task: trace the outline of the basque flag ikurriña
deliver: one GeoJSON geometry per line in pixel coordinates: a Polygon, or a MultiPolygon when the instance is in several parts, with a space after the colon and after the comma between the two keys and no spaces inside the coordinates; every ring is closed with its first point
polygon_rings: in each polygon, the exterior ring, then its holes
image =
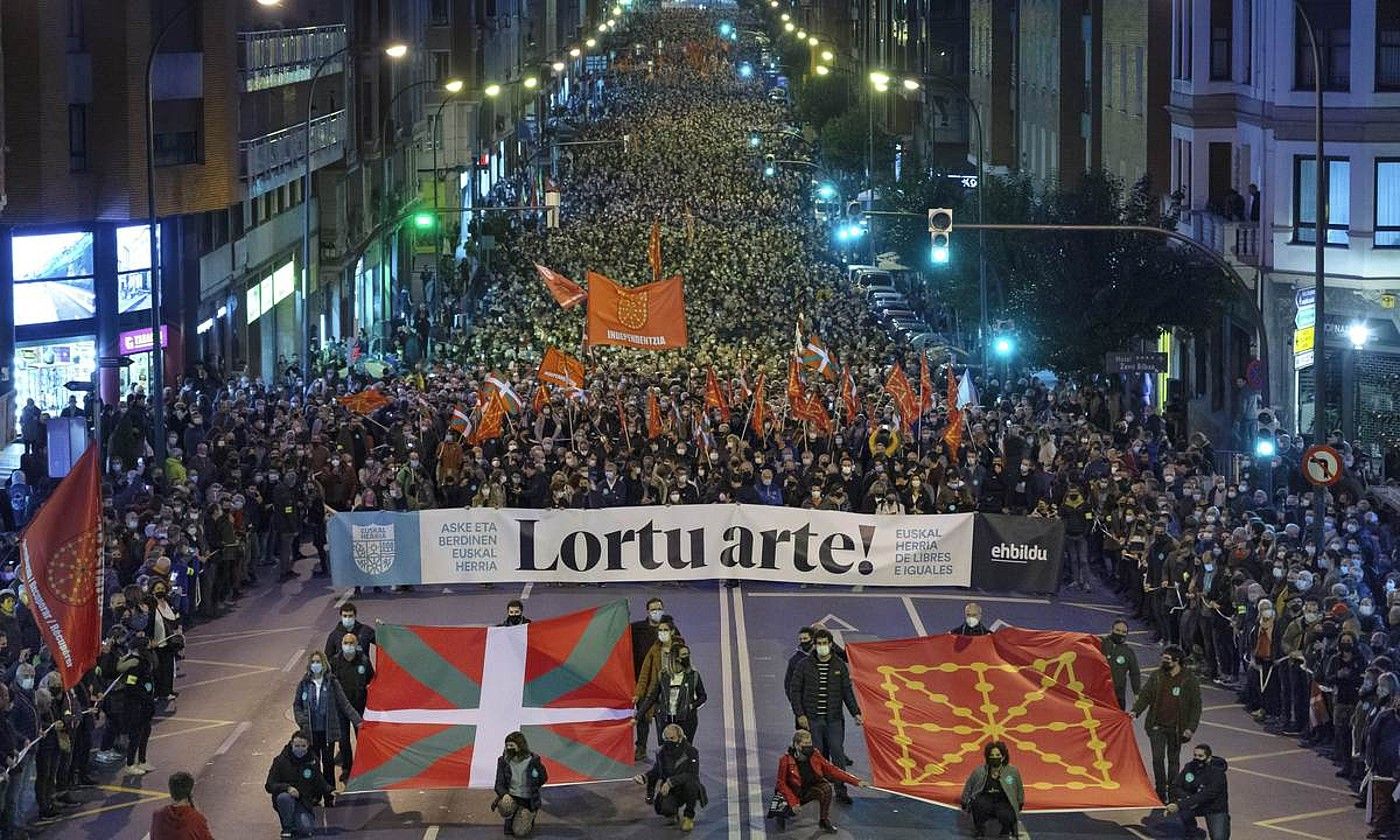
{"type": "Polygon", "coordinates": [[[497,760],[507,735],[518,729],[545,763],[551,784],[623,779],[633,776],[633,694],[635,683],[627,602],[621,600],[592,609],[509,627],[437,627],[387,624],[377,627],[377,675],[370,687],[348,792],[396,789],[493,788],[497,760]]]}

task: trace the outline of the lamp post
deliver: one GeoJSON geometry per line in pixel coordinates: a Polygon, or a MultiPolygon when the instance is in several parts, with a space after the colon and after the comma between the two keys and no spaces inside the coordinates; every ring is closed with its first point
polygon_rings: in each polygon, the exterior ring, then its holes
{"type": "MultiPolygon", "coordinates": [[[[174,14],[161,25],[151,42],[144,69],[147,210],[151,297],[152,356],[151,363],[152,432],[154,457],[157,464],[163,465],[166,455],[166,442],[164,408],[164,375],[165,353],[159,336],[162,325],[162,268],[158,238],[158,218],[155,191],[155,168],[153,65],[161,45],[175,24],[184,18],[194,7],[199,0],[187,0],[174,14]]],[[[273,6],[280,4],[281,0],[256,0],[260,6],[273,6]]]]}
{"type": "MultiPolygon", "coordinates": [[[[442,134],[440,125],[442,113],[447,104],[457,97],[464,90],[464,82],[459,79],[454,79],[444,83],[444,90],[447,94],[436,111],[432,125],[433,135],[431,139],[433,151],[433,208],[435,214],[440,214],[439,200],[440,180],[440,174],[438,168],[438,146],[442,134]]],[[[442,236],[441,231],[444,225],[439,225],[439,231],[435,239],[437,245],[434,256],[440,259],[442,236]]]]}
{"type": "MultiPolygon", "coordinates": [[[[1325,248],[1329,216],[1327,204],[1327,165],[1324,154],[1323,126],[1324,122],[1323,93],[1320,56],[1313,25],[1305,9],[1299,0],[1294,0],[1294,7],[1306,31],[1310,46],[1314,80],[1315,189],[1314,270],[1315,337],[1313,444],[1323,444],[1328,437],[1325,422],[1326,351],[1325,302],[1325,248]]],[[[1321,525],[1325,519],[1327,490],[1319,487],[1314,489],[1315,541],[1315,556],[1322,557],[1326,538],[1321,525]]]]}
{"type": "Polygon", "coordinates": [[[1341,427],[1346,439],[1354,442],[1357,434],[1355,369],[1358,353],[1364,349],[1370,338],[1370,331],[1364,322],[1354,322],[1347,327],[1348,344],[1342,370],[1342,388],[1341,427]]]}

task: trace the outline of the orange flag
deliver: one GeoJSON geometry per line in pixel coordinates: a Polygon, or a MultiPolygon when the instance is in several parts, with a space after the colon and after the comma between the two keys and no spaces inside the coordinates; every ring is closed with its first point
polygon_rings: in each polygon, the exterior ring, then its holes
{"type": "Polygon", "coordinates": [[[652,278],[654,283],[661,280],[662,259],[661,252],[661,229],[659,221],[654,221],[650,233],[648,255],[649,262],[652,269],[652,278]]]}
{"type": "Polygon", "coordinates": [[[561,308],[568,310],[582,302],[587,298],[587,292],[576,283],[560,273],[534,262],[535,268],[551,294],[561,308]]]}
{"type": "Polygon", "coordinates": [[[665,280],[634,288],[623,287],[607,277],[590,271],[588,277],[590,292],[588,299],[587,336],[590,345],[615,345],[647,350],[660,350],[685,347],[688,343],[682,278],[678,275],[665,280]]]}
{"type": "Polygon", "coordinates": [[[805,400],[805,391],[798,371],[799,365],[796,357],[791,357],[789,363],[787,386],[787,397],[790,405],[794,405],[805,400]]]}
{"type": "Polygon", "coordinates": [[[832,429],[831,420],[820,398],[807,392],[801,382],[798,372],[799,361],[794,356],[790,361],[788,387],[788,395],[791,414],[797,419],[812,423],[820,430],[829,434],[832,429]]]}
{"type": "Polygon", "coordinates": [[[543,382],[537,384],[532,402],[532,408],[535,413],[539,413],[549,401],[549,386],[543,382]]]}
{"type": "Polygon", "coordinates": [[[764,428],[767,418],[768,411],[765,401],[765,375],[760,373],[755,383],[754,394],[754,402],[751,411],[751,425],[756,435],[762,437],[764,433],[764,428]]]}
{"type": "Polygon", "coordinates": [[[854,422],[859,412],[859,403],[855,391],[849,365],[843,372],[842,380],[840,388],[840,398],[845,410],[845,421],[847,425],[854,422]]]}
{"type": "Polygon", "coordinates": [[[371,388],[356,393],[343,396],[338,398],[338,402],[354,413],[365,415],[370,414],[388,404],[392,401],[375,389],[371,388]]]}
{"type": "Polygon", "coordinates": [[[920,395],[919,412],[921,416],[932,407],[934,400],[934,393],[926,354],[920,352],[920,395]]]}
{"type": "Polygon", "coordinates": [[[704,400],[705,407],[715,409],[719,412],[722,422],[730,422],[730,412],[729,403],[718,381],[713,368],[709,367],[707,371],[704,400]]]}
{"type": "Polygon", "coordinates": [[[647,405],[647,427],[648,439],[653,439],[661,436],[665,432],[658,399],[654,391],[649,391],[647,405]]]}
{"type": "Polygon", "coordinates": [[[545,353],[538,370],[537,377],[541,384],[561,387],[568,390],[582,392],[585,382],[585,371],[583,363],[554,347],[549,347],[545,353]]]}
{"type": "Polygon", "coordinates": [[[948,425],[945,431],[943,439],[949,450],[949,455],[951,463],[957,463],[959,450],[962,438],[962,413],[958,406],[958,381],[953,372],[952,364],[949,364],[947,371],[947,390],[948,412],[947,419],[948,425]]]}
{"type": "Polygon", "coordinates": [[[906,431],[913,425],[918,413],[918,397],[914,394],[911,384],[900,365],[896,363],[892,367],[885,386],[885,391],[893,398],[896,408],[900,415],[901,428],[906,431]]]}
{"type": "Polygon", "coordinates": [[[20,536],[18,578],[30,595],[30,606],[41,637],[66,688],[71,688],[98,662],[102,633],[101,619],[103,580],[100,523],[102,504],[99,484],[101,471],[97,446],[89,446],[20,536]]]}
{"type": "Polygon", "coordinates": [[[487,397],[485,404],[482,408],[480,421],[469,439],[469,443],[477,445],[499,437],[503,431],[503,423],[507,408],[503,399],[498,391],[492,391],[487,397]]]}

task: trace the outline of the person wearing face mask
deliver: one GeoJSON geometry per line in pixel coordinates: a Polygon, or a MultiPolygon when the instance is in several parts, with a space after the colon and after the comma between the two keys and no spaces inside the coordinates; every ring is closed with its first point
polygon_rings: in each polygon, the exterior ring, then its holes
{"type": "Polygon", "coordinates": [[[314,806],[324,801],[328,807],[332,801],[333,789],[317,765],[317,757],[311,748],[311,740],[305,732],[298,731],[292,735],[285,747],[273,760],[265,780],[265,791],[272,796],[272,803],[281,823],[281,838],[308,837],[314,833],[316,818],[314,806]]]}
{"type": "Polygon", "coordinates": [[[992,631],[983,623],[983,611],[979,604],[972,602],[966,604],[963,611],[965,621],[950,630],[952,634],[962,636],[976,636],[989,635],[992,631]]]}
{"type": "MultiPolygon", "coordinates": [[[[1283,672],[1283,734],[1288,735],[1299,735],[1309,727],[1309,707],[1311,680],[1306,654],[1317,631],[1322,618],[1319,601],[1313,596],[1293,600],[1291,604],[1301,602],[1302,606],[1284,629],[1279,648],[1287,661],[1283,672]]],[[[1311,589],[1311,576],[1300,572],[1295,588],[1302,593],[1311,589]]]]}
{"type": "Polygon", "coordinates": [[[1112,624],[1110,633],[1100,637],[1100,647],[1109,665],[1116,698],[1121,709],[1126,709],[1126,690],[1130,683],[1135,697],[1141,691],[1141,672],[1135,652],[1128,644],[1128,622],[1123,619],[1117,619],[1112,624]]]}
{"type": "Polygon", "coordinates": [[[1351,720],[1358,702],[1360,689],[1364,680],[1367,663],[1359,650],[1355,634],[1349,631],[1339,633],[1336,652],[1327,659],[1317,683],[1330,694],[1333,729],[1333,758],[1340,766],[1349,763],[1352,751],[1352,737],[1351,720]]]}
{"type": "Polygon", "coordinates": [[[1214,755],[1211,746],[1198,743],[1194,748],[1192,760],[1185,765],[1174,781],[1173,800],[1165,809],[1167,816],[1178,814],[1187,837],[1196,835],[1199,831],[1196,821],[1197,817],[1204,819],[1209,840],[1230,840],[1230,824],[1227,774],[1228,765],[1225,759],[1214,755]]]}
{"type": "MultiPolygon", "coordinates": [[[[308,735],[312,751],[319,761],[322,775],[333,791],[335,746],[340,740],[343,729],[342,722],[347,720],[357,728],[361,723],[361,716],[350,703],[342,686],[328,665],[328,658],[320,651],[313,651],[309,657],[307,670],[295,691],[293,699],[293,717],[300,730],[308,735]]],[[[328,807],[334,803],[329,793],[325,799],[328,807]]]]}
{"type": "Polygon", "coordinates": [[[790,692],[794,674],[803,661],[812,655],[814,645],[813,641],[814,627],[804,626],[798,630],[797,646],[790,655],[785,672],[784,681],[784,695],[787,696],[790,692]]]}
{"type": "Polygon", "coordinates": [[[836,833],[837,829],[830,819],[830,808],[834,795],[834,784],[866,786],[864,781],[831,763],[814,747],[811,732],[800,729],[794,733],[790,747],[779,760],[776,788],[775,808],[770,808],[769,816],[775,818],[779,831],[786,830],[788,820],[795,819],[797,809],[814,801],[819,804],[819,827],[826,833],[836,833]]]}
{"type": "MultiPolygon", "coordinates": [[[[661,680],[662,672],[673,672],[676,668],[675,657],[686,642],[680,635],[672,616],[664,616],[657,625],[657,639],[641,662],[641,668],[637,675],[636,693],[633,697],[633,706],[637,706],[637,721],[648,721],[647,726],[650,730],[650,722],[658,710],[648,702],[661,680]]],[[[637,752],[643,753],[638,761],[645,760],[646,741],[642,741],[637,747],[637,752]]],[[[661,735],[661,727],[657,727],[657,736],[661,735]]],[[[645,735],[638,734],[639,739],[645,735]]]]}
{"type": "Polygon", "coordinates": [[[505,820],[504,830],[505,836],[526,837],[533,833],[536,817],[542,805],[540,790],[548,782],[548,774],[539,756],[531,751],[523,734],[516,730],[506,736],[502,755],[498,757],[494,790],[496,797],[490,807],[505,820]]]}
{"type": "Polygon", "coordinates": [[[1158,670],[1151,674],[1136,699],[1132,709],[1135,718],[1147,713],[1146,726],[1151,746],[1154,782],[1157,793],[1163,802],[1168,802],[1171,783],[1179,769],[1181,748],[1192,736],[1199,727],[1202,706],[1200,685],[1195,676],[1184,667],[1185,653],[1178,645],[1168,645],[1163,651],[1158,670]]]}
{"type": "Polygon", "coordinates": [[[1366,769],[1371,779],[1365,790],[1367,818],[1373,830],[1366,837],[1373,838],[1390,837],[1397,825],[1393,796],[1400,767],[1400,691],[1395,673],[1385,673],[1377,678],[1376,701],[1379,708],[1367,729],[1364,759],[1366,769]]]}
{"type": "MultiPolygon", "coordinates": [[[[9,688],[10,707],[7,714],[9,722],[20,745],[28,744],[36,739],[40,730],[39,723],[39,714],[35,701],[35,670],[32,664],[26,662],[18,665],[9,688]]],[[[4,824],[0,826],[0,831],[24,837],[26,816],[22,807],[25,791],[33,790],[36,774],[34,750],[29,750],[20,764],[10,770],[10,781],[4,791],[4,824]]]]}
{"type": "MultiPolygon", "coordinates": [[[[296,482],[296,473],[289,468],[271,490],[271,530],[279,574],[279,580],[284,582],[297,576],[291,567],[296,558],[295,553],[299,543],[302,525],[305,515],[304,502],[296,482]]],[[[269,481],[273,480],[270,472],[269,481]]]]}
{"type": "Polygon", "coordinates": [[[339,612],[339,619],[335,627],[328,634],[323,649],[328,660],[339,653],[344,635],[350,633],[356,637],[358,647],[367,657],[375,641],[375,632],[372,626],[359,622],[357,616],[357,606],[350,600],[341,605],[339,612]]]}
{"type": "Polygon", "coordinates": [[[1075,484],[1068,488],[1059,506],[1059,516],[1065,523],[1065,558],[1071,574],[1071,586],[1086,592],[1091,591],[1090,578],[1088,538],[1095,516],[1089,500],[1079,485],[1075,484]]]}
{"type": "Polygon", "coordinates": [[[1278,638],[1281,633],[1282,622],[1277,621],[1274,602],[1261,598],[1255,607],[1254,622],[1248,622],[1241,638],[1241,649],[1248,652],[1250,667],[1245,679],[1244,692],[1244,707],[1257,722],[1275,723],[1279,720],[1281,708],[1280,677],[1276,672],[1275,664],[1279,654],[1278,638]]]}
{"type": "Polygon", "coordinates": [[[169,708],[173,708],[174,697],[179,693],[174,690],[174,682],[176,659],[185,644],[181,614],[177,611],[170,594],[170,586],[162,579],[157,579],[151,586],[150,604],[152,647],[156,660],[154,687],[157,704],[169,708]]]}
{"type": "Polygon", "coordinates": [[[669,821],[678,817],[680,829],[685,832],[693,831],[696,806],[704,806],[708,802],[706,790],[701,782],[698,750],[687,741],[681,727],[672,723],[661,731],[661,745],[652,768],[646,773],[632,777],[636,784],[645,785],[647,802],[653,804],[655,811],[669,821]]]}
{"type": "Polygon", "coordinates": [[[993,820],[997,822],[1002,837],[1016,837],[1021,810],[1024,805],[1024,785],[1019,771],[1010,763],[1008,747],[1001,741],[992,741],[984,746],[984,763],[973,770],[964,785],[960,799],[962,809],[970,814],[974,824],[974,837],[985,837],[987,823],[993,820]]]}
{"type": "MultiPolygon", "coordinates": [[[[816,746],[830,762],[839,767],[847,767],[844,749],[845,721],[842,708],[849,711],[859,726],[864,722],[856,700],[849,668],[835,655],[832,635],[828,629],[820,628],[813,633],[814,654],[799,665],[788,688],[788,698],[799,728],[811,732],[816,746]]],[[[843,782],[835,785],[836,800],[849,805],[851,800],[843,782]]]]}
{"type": "Polygon", "coordinates": [[[130,775],[143,775],[153,769],[146,761],[146,753],[155,711],[155,697],[154,674],[156,667],[156,657],[144,632],[128,635],[121,654],[116,663],[117,685],[113,693],[116,719],[122,723],[127,740],[125,755],[125,774],[130,775]]]}
{"type": "MultiPolygon", "coordinates": [[[[640,684],[644,665],[648,654],[658,641],[658,631],[663,620],[669,618],[665,613],[662,598],[650,598],[646,604],[647,615],[643,618],[630,624],[634,664],[634,671],[640,684]]],[[[650,730],[648,718],[638,715],[636,719],[636,737],[635,760],[640,762],[646,758],[646,747],[650,730]]]]}
{"type": "Polygon", "coordinates": [[[638,711],[639,716],[651,713],[654,717],[659,728],[673,723],[682,727],[686,741],[693,742],[698,722],[698,712],[707,700],[704,684],[699,672],[692,666],[690,649],[682,643],[676,648],[670,669],[661,671],[648,697],[642,701],[643,705],[638,711]]]}
{"type": "Polygon", "coordinates": [[[514,626],[531,623],[530,619],[524,616],[523,609],[523,602],[518,599],[511,599],[506,606],[506,615],[503,621],[496,626],[514,626]]]}
{"type": "MultiPolygon", "coordinates": [[[[375,669],[368,655],[359,646],[357,637],[350,631],[342,635],[339,651],[329,659],[332,673],[342,688],[352,708],[363,718],[367,702],[367,690],[375,675],[375,669]]],[[[350,719],[342,717],[340,723],[340,782],[347,782],[353,761],[353,751],[352,734],[357,736],[358,728],[350,719]]]]}

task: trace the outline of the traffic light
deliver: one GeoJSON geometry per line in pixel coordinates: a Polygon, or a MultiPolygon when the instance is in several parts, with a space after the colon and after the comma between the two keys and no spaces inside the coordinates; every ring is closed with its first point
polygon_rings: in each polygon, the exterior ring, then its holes
{"type": "Polygon", "coordinates": [[[421,211],[414,214],[412,218],[415,229],[422,231],[429,231],[436,227],[436,217],[434,213],[427,211],[421,211]]]}
{"type": "Polygon", "coordinates": [[[817,189],[818,197],[825,201],[833,201],[837,196],[837,189],[832,183],[822,183],[817,189]]]}
{"type": "Polygon", "coordinates": [[[748,139],[748,143],[751,148],[759,148],[762,144],[762,137],[757,133],[751,133],[748,139]]]}
{"type": "Polygon", "coordinates": [[[776,159],[774,154],[770,153],[764,156],[764,166],[763,173],[765,177],[773,177],[776,173],[776,159]]]}
{"type": "Polygon", "coordinates": [[[931,242],[931,259],[934,264],[942,265],[949,262],[950,254],[950,239],[953,226],[953,210],[946,208],[933,208],[928,211],[928,223],[931,242]]]}
{"type": "Polygon", "coordinates": [[[1273,458],[1276,453],[1276,444],[1273,435],[1264,435],[1256,438],[1254,445],[1254,454],[1256,458],[1268,459],[1273,458]]]}
{"type": "Polygon", "coordinates": [[[733,33],[734,29],[733,25],[729,21],[724,21],[719,24],[719,34],[723,37],[728,37],[733,33]]]}

